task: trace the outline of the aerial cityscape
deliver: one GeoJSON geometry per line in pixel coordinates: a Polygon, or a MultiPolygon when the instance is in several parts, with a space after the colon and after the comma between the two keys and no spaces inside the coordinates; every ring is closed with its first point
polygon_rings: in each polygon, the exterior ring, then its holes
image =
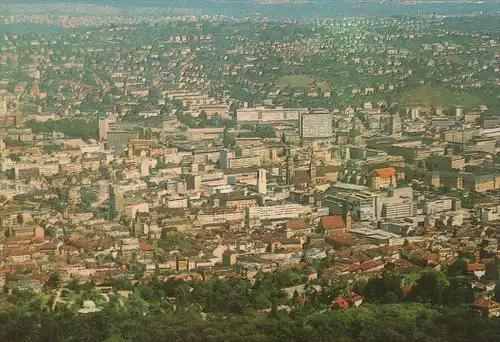
{"type": "Polygon", "coordinates": [[[0,3],[0,286],[0,341],[500,341],[500,4],[496,1],[359,1],[293,0],[135,1],[76,1],[43,3],[30,1],[0,3]]]}

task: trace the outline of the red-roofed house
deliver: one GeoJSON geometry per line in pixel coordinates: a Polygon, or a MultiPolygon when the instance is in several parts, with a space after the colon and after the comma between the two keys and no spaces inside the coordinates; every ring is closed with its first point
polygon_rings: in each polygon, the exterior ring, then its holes
{"type": "Polygon", "coordinates": [[[150,245],[144,243],[140,243],[139,245],[139,249],[136,253],[135,251],[135,256],[137,259],[138,260],[147,260],[153,258],[154,253],[153,252],[153,247],[150,245]]]}
{"type": "Polygon", "coordinates": [[[349,302],[344,299],[340,297],[333,301],[332,302],[329,307],[331,309],[345,309],[349,307],[349,302]]]}
{"type": "Polygon", "coordinates": [[[309,234],[311,230],[310,226],[303,220],[289,220],[291,221],[286,222],[283,228],[279,231],[280,235],[286,237],[286,238],[290,238],[298,234],[309,234]]]}
{"type": "Polygon", "coordinates": [[[325,238],[325,242],[335,247],[335,248],[348,247],[355,245],[355,243],[353,239],[352,234],[346,233],[342,234],[335,234],[329,235],[325,238]]]}
{"type": "Polygon", "coordinates": [[[342,234],[346,232],[346,229],[349,229],[351,226],[351,216],[349,212],[343,217],[339,215],[337,216],[325,216],[320,219],[319,227],[321,232],[325,235],[342,234]]]}
{"type": "Polygon", "coordinates": [[[413,288],[413,285],[411,284],[407,284],[402,286],[403,293],[407,295],[410,294],[413,288]]]}
{"type": "Polygon", "coordinates": [[[152,251],[153,249],[153,247],[151,245],[142,243],[140,245],[140,249],[143,251],[152,251]]]}
{"type": "Polygon", "coordinates": [[[476,264],[469,263],[466,267],[466,271],[469,273],[473,273],[476,277],[480,278],[485,275],[485,264],[480,264],[476,263],[476,264]]]}
{"type": "Polygon", "coordinates": [[[363,263],[359,265],[360,269],[363,271],[370,271],[370,272],[374,271],[378,271],[384,268],[385,264],[385,262],[381,259],[377,259],[379,260],[371,260],[363,263]]]}
{"type": "Polygon", "coordinates": [[[347,297],[346,299],[349,304],[350,307],[357,307],[361,305],[363,301],[363,297],[354,292],[351,292],[347,297]]]}
{"type": "Polygon", "coordinates": [[[491,317],[496,316],[500,316],[500,304],[496,302],[489,298],[483,297],[472,304],[472,308],[473,308],[480,311],[484,314],[483,315],[491,317]]]}
{"type": "Polygon", "coordinates": [[[306,224],[304,220],[292,220],[287,222],[286,221],[285,228],[288,229],[297,230],[306,228],[307,225],[306,224]]]}
{"type": "Polygon", "coordinates": [[[387,168],[376,169],[368,175],[368,182],[371,187],[375,189],[386,188],[396,186],[397,178],[397,173],[396,169],[391,167],[387,168]]]}

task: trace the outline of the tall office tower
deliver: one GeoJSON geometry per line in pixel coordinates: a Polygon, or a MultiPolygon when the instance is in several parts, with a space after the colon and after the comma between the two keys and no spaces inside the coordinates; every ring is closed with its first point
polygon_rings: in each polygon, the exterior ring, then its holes
{"type": "Polygon", "coordinates": [[[417,120],[420,116],[420,108],[411,108],[410,115],[411,120],[417,120]]]}
{"type": "Polygon", "coordinates": [[[4,99],[0,99],[0,115],[6,115],[7,113],[7,101],[4,99]]]}
{"type": "Polygon", "coordinates": [[[201,186],[201,176],[194,174],[189,174],[187,178],[187,189],[190,190],[199,191],[201,186]]]}
{"type": "Polygon", "coordinates": [[[99,140],[102,141],[106,141],[109,129],[109,120],[106,118],[99,120],[99,140]]]}
{"type": "Polygon", "coordinates": [[[346,161],[350,160],[351,158],[351,150],[349,146],[342,146],[339,148],[341,148],[340,152],[341,160],[346,161]]]}
{"type": "Polygon", "coordinates": [[[356,117],[353,120],[353,131],[360,133],[358,134],[361,135],[362,135],[365,130],[365,125],[361,119],[356,117]]]}
{"type": "Polygon", "coordinates": [[[266,170],[264,169],[260,169],[258,170],[257,179],[257,190],[259,194],[266,195],[267,193],[267,187],[266,170]]]}
{"type": "Polygon", "coordinates": [[[323,139],[332,138],[333,135],[332,122],[333,119],[331,114],[326,110],[319,110],[315,111],[312,111],[308,113],[301,114],[300,127],[301,138],[319,139],[323,139]]]}
{"type": "Polygon", "coordinates": [[[397,114],[390,116],[389,127],[388,127],[390,135],[400,135],[402,131],[402,125],[400,116],[397,114]]]}
{"type": "Polygon", "coordinates": [[[109,198],[110,200],[110,218],[115,219],[121,216],[124,212],[124,199],[122,190],[118,186],[114,185],[113,185],[111,186],[110,187],[110,194],[109,198]]]}
{"type": "Polygon", "coordinates": [[[219,165],[221,169],[228,169],[229,167],[229,160],[233,158],[235,158],[235,152],[227,149],[223,149],[225,150],[221,150],[219,154],[220,158],[219,161],[219,165]]]}
{"type": "Polygon", "coordinates": [[[293,183],[294,175],[294,161],[289,149],[288,150],[287,154],[286,167],[286,184],[290,185],[293,183]]]}

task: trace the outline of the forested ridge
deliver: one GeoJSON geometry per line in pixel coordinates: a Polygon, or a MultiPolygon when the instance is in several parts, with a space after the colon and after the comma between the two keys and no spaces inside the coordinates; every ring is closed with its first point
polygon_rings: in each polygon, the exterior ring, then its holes
{"type": "Polygon", "coordinates": [[[452,341],[498,341],[500,337],[500,320],[484,318],[477,313],[470,311],[438,309],[422,304],[407,303],[401,304],[367,305],[349,310],[318,312],[310,314],[301,309],[295,309],[289,314],[282,311],[265,316],[255,312],[249,312],[245,314],[216,313],[210,314],[204,320],[198,307],[191,307],[173,312],[159,308],[145,314],[138,306],[120,309],[116,305],[107,307],[104,311],[90,314],[78,314],[68,310],[52,313],[21,313],[14,311],[3,311],[0,316],[0,340],[5,341],[200,341],[452,341]]]}
{"type": "Polygon", "coordinates": [[[283,289],[297,282],[295,269],[264,274],[253,283],[238,276],[222,279],[208,278],[204,281],[154,277],[144,283],[121,278],[108,279],[107,285],[114,289],[108,294],[99,293],[94,283],[81,284],[74,279],[65,284],[53,275],[43,291],[51,296],[22,292],[0,296],[0,341],[237,341],[500,341],[500,317],[489,318],[472,309],[470,303],[475,300],[471,288],[450,282],[441,272],[426,272],[421,274],[410,291],[402,291],[400,277],[388,271],[383,272],[382,276],[354,284],[353,289],[365,297],[360,307],[351,306],[345,309],[331,308],[331,302],[352,290],[344,281],[316,284],[306,284],[304,293],[293,292],[293,296],[287,296],[283,289]],[[91,300],[100,312],[84,313],[77,309],[91,300]]]}

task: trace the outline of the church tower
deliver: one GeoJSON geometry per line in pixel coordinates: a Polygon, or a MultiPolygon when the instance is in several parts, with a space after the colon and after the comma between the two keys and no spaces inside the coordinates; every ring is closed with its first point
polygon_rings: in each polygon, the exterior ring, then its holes
{"type": "Polygon", "coordinates": [[[259,169],[257,175],[257,191],[259,194],[266,195],[267,193],[267,186],[266,173],[266,169],[259,169]]]}
{"type": "Polygon", "coordinates": [[[316,183],[316,160],[314,150],[311,152],[311,156],[309,169],[310,183],[313,185],[317,184],[316,183]]]}
{"type": "Polygon", "coordinates": [[[350,211],[347,211],[343,216],[346,228],[347,229],[351,229],[352,225],[352,216],[350,211]]]}

